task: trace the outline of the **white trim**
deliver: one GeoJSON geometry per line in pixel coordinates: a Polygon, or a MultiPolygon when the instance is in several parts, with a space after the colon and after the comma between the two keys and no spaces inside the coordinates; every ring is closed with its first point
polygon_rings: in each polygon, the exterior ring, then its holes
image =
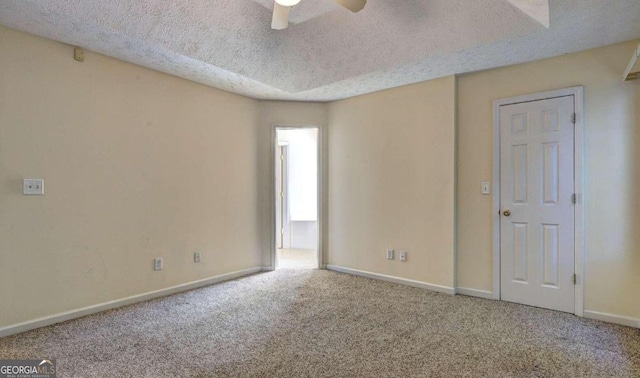
{"type": "Polygon", "coordinates": [[[584,196],[584,108],[584,91],[582,86],[574,88],[574,101],[576,117],[574,128],[574,190],[576,194],[576,203],[574,207],[574,237],[575,273],[577,276],[577,281],[575,287],[575,315],[580,317],[584,316],[584,299],[585,277],[585,251],[586,249],[584,239],[585,235],[584,196]]]}
{"type": "Polygon", "coordinates": [[[583,312],[585,318],[597,320],[605,322],[617,324],[636,328],[640,328],[640,319],[622,316],[604,313],[594,311],[584,310],[583,312]]]}
{"type": "MultiPolygon", "coordinates": [[[[284,157],[284,160],[279,163],[282,168],[280,173],[281,185],[281,190],[285,195],[275,202],[276,206],[280,200],[282,209],[276,208],[276,213],[283,212],[280,216],[281,220],[281,226],[283,230],[281,237],[282,237],[282,249],[287,249],[291,248],[292,230],[292,223],[290,211],[288,187],[289,187],[289,145],[287,141],[287,145],[279,145],[276,147],[280,148],[280,155],[284,157]]],[[[280,244],[276,235],[276,245],[280,244]]],[[[276,223],[276,234],[280,235],[278,232],[276,223]]],[[[278,161],[276,160],[276,165],[278,165],[278,161]]],[[[280,197],[277,194],[276,192],[276,197],[280,197]]]]}
{"type": "Polygon", "coordinates": [[[274,124],[271,128],[272,134],[270,152],[271,169],[270,190],[270,198],[271,214],[270,225],[271,223],[270,248],[269,246],[271,264],[266,270],[275,270],[276,254],[276,205],[275,197],[276,197],[275,189],[276,185],[275,156],[275,149],[278,142],[277,137],[277,130],[306,129],[317,129],[317,221],[317,231],[318,235],[317,252],[317,263],[316,267],[320,269],[324,267],[323,260],[323,232],[324,220],[323,207],[324,195],[323,184],[324,180],[323,163],[323,149],[324,127],[316,125],[280,125],[274,124]]]}
{"type": "Polygon", "coordinates": [[[456,294],[454,288],[424,282],[415,280],[381,274],[344,267],[333,265],[327,265],[328,270],[364,277],[372,279],[395,283],[429,290],[452,295],[456,294]]]}
{"type": "Polygon", "coordinates": [[[100,312],[125,306],[194,289],[260,272],[264,269],[261,266],[242,270],[187,283],[124,298],[52,315],[14,324],[0,328],[0,338],[51,325],[73,319],[100,312]]]}
{"type": "Polygon", "coordinates": [[[473,289],[469,288],[457,287],[455,290],[456,294],[481,298],[485,299],[494,300],[494,295],[492,292],[488,291],[473,289]]]}
{"type": "Polygon", "coordinates": [[[584,232],[584,122],[584,103],[583,86],[573,87],[496,100],[493,103],[493,177],[494,193],[492,211],[493,243],[493,298],[499,301],[500,297],[500,165],[500,125],[499,114],[500,106],[566,96],[574,96],[574,102],[576,117],[574,140],[574,190],[577,196],[577,202],[574,207],[575,240],[574,245],[575,265],[574,270],[578,278],[575,287],[575,315],[583,317],[584,309],[584,288],[585,274],[584,263],[585,255],[584,232]]]}
{"type": "Polygon", "coordinates": [[[324,195],[323,197],[324,189],[324,178],[325,174],[324,171],[325,166],[323,163],[324,153],[323,155],[324,145],[324,127],[317,127],[318,132],[317,135],[317,212],[318,216],[317,223],[317,236],[318,240],[317,249],[317,266],[320,270],[326,268],[323,257],[324,239],[323,235],[324,229],[324,195]]]}
{"type": "Polygon", "coordinates": [[[269,222],[270,226],[269,245],[269,249],[270,265],[267,266],[266,270],[273,271],[276,269],[276,255],[277,239],[276,235],[277,231],[277,225],[275,220],[277,216],[276,201],[276,179],[277,181],[275,165],[276,150],[275,150],[278,143],[276,126],[272,126],[271,131],[271,139],[269,151],[269,156],[270,183],[269,192],[270,218],[269,222]]]}
{"type": "Polygon", "coordinates": [[[500,235],[500,131],[499,113],[500,105],[496,100],[493,104],[493,169],[492,167],[493,183],[492,220],[493,263],[493,299],[497,300],[501,300],[500,281],[501,268],[500,249],[501,240],[500,235]]]}
{"type": "Polygon", "coordinates": [[[459,135],[458,114],[458,76],[455,74],[453,78],[454,82],[453,89],[454,87],[454,132],[453,141],[454,149],[452,162],[453,176],[454,180],[453,185],[453,220],[452,218],[453,233],[452,237],[453,241],[452,266],[453,278],[452,283],[455,288],[458,284],[458,233],[458,214],[459,206],[458,187],[459,183],[458,176],[459,135]]]}

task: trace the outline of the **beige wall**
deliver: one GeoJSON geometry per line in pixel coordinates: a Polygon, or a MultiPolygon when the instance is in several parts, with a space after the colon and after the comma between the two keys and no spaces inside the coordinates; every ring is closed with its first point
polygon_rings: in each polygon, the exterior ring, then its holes
{"type": "Polygon", "coordinates": [[[449,287],[454,286],[454,189],[455,77],[440,79],[383,91],[335,102],[329,105],[329,163],[328,190],[329,217],[328,236],[328,264],[411,279],[449,287]],[[408,251],[408,261],[403,263],[396,258],[393,262],[386,259],[386,248],[408,251]]]}
{"type": "Polygon", "coordinates": [[[584,85],[585,101],[585,198],[586,266],[585,309],[636,318],[640,318],[640,205],[639,197],[640,173],[640,114],[640,82],[622,82],[622,74],[639,41],[635,41],[531,63],[466,75],[458,77],[458,169],[457,210],[458,286],[492,291],[492,217],[491,196],[480,195],[480,182],[492,180],[492,102],[496,99],[579,85],[584,85]]]}
{"type": "MultiPolygon", "coordinates": [[[[271,254],[272,248],[275,244],[275,237],[272,224],[273,208],[275,204],[275,192],[273,180],[275,176],[274,165],[274,126],[314,126],[319,128],[319,140],[321,144],[323,161],[322,167],[326,178],[326,168],[327,148],[326,139],[327,105],[322,103],[283,102],[277,101],[262,101],[259,106],[260,110],[258,135],[260,142],[258,153],[259,158],[260,185],[262,189],[259,194],[261,234],[261,239],[263,247],[263,257],[262,262],[265,267],[271,267],[273,263],[271,254]]],[[[326,245],[327,233],[324,233],[325,238],[322,244],[326,245]]],[[[326,214],[326,200],[323,205],[326,214]]],[[[326,194],[326,182],[323,190],[326,194]]],[[[326,216],[324,220],[326,230],[326,216]]]]}
{"type": "Polygon", "coordinates": [[[83,64],[73,60],[73,49],[69,46],[0,27],[0,233],[0,327],[44,316],[261,265],[260,226],[255,214],[259,211],[258,141],[257,134],[258,102],[89,52],[83,64]],[[40,198],[21,195],[22,178],[44,178],[46,194],[40,198]],[[165,270],[158,272],[152,270],[153,257],[164,257],[165,270]],[[202,262],[194,265],[192,255],[195,250],[202,251],[202,262]]]}

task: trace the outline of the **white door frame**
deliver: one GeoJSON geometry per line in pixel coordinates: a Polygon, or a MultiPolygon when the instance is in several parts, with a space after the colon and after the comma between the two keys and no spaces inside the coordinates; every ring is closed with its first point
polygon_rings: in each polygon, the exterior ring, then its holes
{"type": "Polygon", "coordinates": [[[501,242],[500,233],[500,111],[500,106],[566,96],[574,96],[575,110],[576,116],[574,138],[574,188],[577,199],[574,209],[575,235],[574,249],[575,261],[575,273],[577,277],[575,288],[575,315],[582,317],[584,310],[584,289],[585,275],[584,262],[585,256],[584,231],[584,125],[583,86],[573,87],[496,100],[493,103],[493,185],[494,191],[493,195],[492,216],[493,238],[493,299],[501,300],[500,283],[501,258],[500,253],[501,242]]]}
{"type": "Polygon", "coordinates": [[[312,125],[272,125],[271,134],[272,132],[270,152],[271,160],[270,168],[271,172],[270,177],[270,192],[271,214],[270,223],[271,227],[270,246],[270,256],[271,263],[266,270],[275,270],[276,268],[276,215],[276,172],[275,167],[276,147],[278,142],[277,135],[277,130],[308,129],[317,129],[317,216],[317,233],[318,237],[317,252],[317,268],[324,269],[323,260],[323,227],[324,223],[323,206],[323,163],[323,127],[312,125]]]}
{"type": "MultiPolygon", "coordinates": [[[[276,206],[280,203],[280,207],[276,208],[276,214],[280,213],[279,220],[280,218],[280,226],[282,230],[280,233],[276,232],[276,234],[280,236],[280,240],[276,236],[276,244],[279,245],[282,241],[280,249],[289,248],[291,241],[291,223],[289,211],[288,175],[288,161],[289,155],[288,148],[289,148],[288,144],[280,145],[278,140],[277,148],[279,148],[280,152],[277,156],[283,156],[284,159],[281,158],[279,173],[280,188],[284,195],[280,197],[280,201],[276,199],[276,206]]],[[[276,170],[276,183],[278,180],[278,170],[276,170]]],[[[276,224],[276,231],[278,231],[278,224],[276,224]]],[[[276,198],[278,197],[276,190],[276,198]]]]}

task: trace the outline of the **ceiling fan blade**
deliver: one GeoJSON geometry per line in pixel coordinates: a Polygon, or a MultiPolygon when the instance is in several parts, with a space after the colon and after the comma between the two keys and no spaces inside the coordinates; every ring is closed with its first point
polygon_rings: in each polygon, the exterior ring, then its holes
{"type": "Polygon", "coordinates": [[[281,5],[274,1],[274,8],[272,21],[271,28],[275,30],[280,30],[288,28],[289,16],[291,7],[281,5]]]}
{"type": "Polygon", "coordinates": [[[364,8],[366,4],[366,0],[334,0],[335,2],[344,7],[355,13],[360,11],[364,8]]]}

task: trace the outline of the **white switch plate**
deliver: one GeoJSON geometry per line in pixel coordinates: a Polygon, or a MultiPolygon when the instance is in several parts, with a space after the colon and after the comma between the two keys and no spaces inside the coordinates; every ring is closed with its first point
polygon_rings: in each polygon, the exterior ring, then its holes
{"type": "Polygon", "coordinates": [[[44,179],[23,179],[23,195],[44,195],[44,179]]]}
{"type": "Polygon", "coordinates": [[[400,261],[405,262],[407,261],[407,252],[405,251],[400,251],[399,254],[400,261]]]}
{"type": "Polygon", "coordinates": [[[154,270],[158,271],[163,269],[163,258],[155,258],[154,261],[154,270]]]}
{"type": "Polygon", "coordinates": [[[200,263],[201,259],[201,253],[199,252],[194,252],[194,263],[200,263]]]}
{"type": "Polygon", "coordinates": [[[387,259],[389,260],[393,260],[394,258],[394,250],[392,249],[387,249],[387,259]]]}
{"type": "Polygon", "coordinates": [[[481,193],[485,195],[486,195],[491,193],[490,187],[490,183],[488,182],[482,182],[481,185],[481,193]]]}

